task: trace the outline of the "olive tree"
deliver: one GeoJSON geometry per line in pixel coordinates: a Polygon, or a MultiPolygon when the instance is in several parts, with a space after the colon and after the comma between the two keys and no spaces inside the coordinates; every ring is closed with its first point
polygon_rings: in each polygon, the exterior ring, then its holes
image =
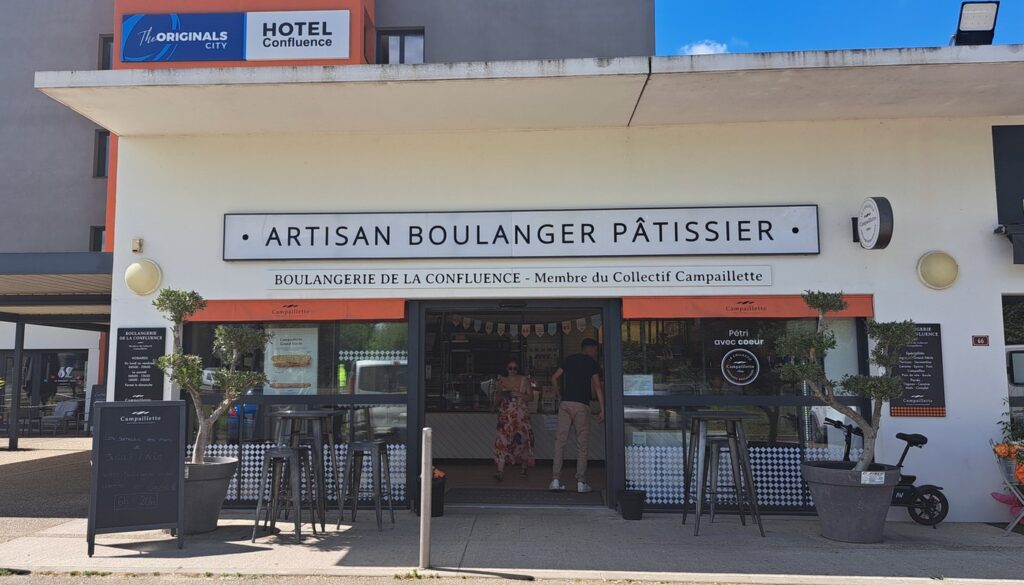
{"type": "Polygon", "coordinates": [[[208,415],[204,410],[202,396],[203,365],[200,356],[183,353],[182,336],[184,322],[206,306],[205,300],[196,292],[163,288],[153,302],[154,307],[173,325],[173,349],[171,354],[158,358],[157,365],[168,377],[174,387],[183,389],[188,392],[192,399],[199,427],[193,449],[192,464],[202,464],[206,449],[210,442],[216,422],[247,389],[265,384],[266,378],[262,372],[247,371],[240,368],[245,356],[261,350],[265,347],[270,337],[263,329],[247,326],[217,326],[214,333],[213,352],[225,366],[216,369],[214,376],[214,387],[220,389],[221,399],[208,415]]]}
{"type": "Polygon", "coordinates": [[[842,293],[818,292],[807,291],[802,297],[806,305],[817,313],[816,327],[812,330],[791,331],[782,336],[776,344],[777,353],[788,358],[777,370],[782,380],[804,384],[819,402],[838,411],[853,421],[863,432],[863,452],[853,470],[864,471],[873,461],[883,405],[887,401],[901,397],[904,392],[904,381],[895,374],[902,349],[915,338],[915,325],[912,321],[880,322],[867,320],[867,333],[873,344],[870,353],[870,360],[877,368],[878,375],[846,375],[839,381],[830,380],[825,373],[824,362],[827,353],[836,347],[836,339],[828,324],[829,315],[844,310],[847,306],[842,293]],[[869,416],[841,402],[839,397],[853,395],[868,398],[872,401],[872,408],[869,416]]]}

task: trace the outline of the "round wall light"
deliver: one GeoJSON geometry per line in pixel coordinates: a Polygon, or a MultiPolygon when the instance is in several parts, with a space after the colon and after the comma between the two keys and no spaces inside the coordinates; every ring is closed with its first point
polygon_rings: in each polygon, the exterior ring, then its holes
{"type": "Polygon", "coordinates": [[[922,283],[935,290],[942,290],[950,287],[957,281],[959,269],[956,260],[949,254],[939,251],[929,251],[919,259],[917,266],[917,274],[922,283]]]}
{"type": "Polygon", "coordinates": [[[132,263],[126,268],[124,276],[125,283],[129,290],[140,296],[148,295],[154,292],[159,288],[162,278],[162,272],[158,264],[150,260],[144,259],[132,263]]]}

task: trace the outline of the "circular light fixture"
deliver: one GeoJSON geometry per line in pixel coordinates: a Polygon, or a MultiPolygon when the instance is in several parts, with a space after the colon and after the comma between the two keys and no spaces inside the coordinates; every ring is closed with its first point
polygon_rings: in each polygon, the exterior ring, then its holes
{"type": "Polygon", "coordinates": [[[959,269],[956,260],[949,254],[939,251],[929,251],[919,259],[917,266],[917,274],[922,283],[935,290],[943,290],[952,286],[957,281],[959,269]]]}
{"type": "Polygon", "coordinates": [[[158,264],[148,259],[144,259],[132,263],[126,268],[124,276],[125,283],[129,290],[140,296],[148,295],[154,292],[159,288],[162,278],[162,272],[158,264]]]}

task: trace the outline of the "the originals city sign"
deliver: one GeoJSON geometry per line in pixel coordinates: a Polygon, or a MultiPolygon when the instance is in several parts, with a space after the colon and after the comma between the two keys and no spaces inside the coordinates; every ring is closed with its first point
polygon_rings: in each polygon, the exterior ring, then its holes
{"type": "Polygon", "coordinates": [[[422,258],[496,258],[758,255],[819,254],[817,205],[781,206],[465,212],[396,213],[249,214],[225,214],[224,223],[223,260],[407,259],[422,258]]]}

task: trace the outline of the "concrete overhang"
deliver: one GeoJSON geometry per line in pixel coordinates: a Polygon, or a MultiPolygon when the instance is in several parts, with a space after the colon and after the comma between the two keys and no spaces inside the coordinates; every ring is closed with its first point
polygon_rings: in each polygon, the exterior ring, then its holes
{"type": "Polygon", "coordinates": [[[1024,45],[835,51],[638,58],[492,62],[389,66],[294,67],[38,72],[35,81],[38,90],[121,136],[274,133],[401,132],[649,126],[706,123],[995,116],[1024,116],[1024,45]]]}

